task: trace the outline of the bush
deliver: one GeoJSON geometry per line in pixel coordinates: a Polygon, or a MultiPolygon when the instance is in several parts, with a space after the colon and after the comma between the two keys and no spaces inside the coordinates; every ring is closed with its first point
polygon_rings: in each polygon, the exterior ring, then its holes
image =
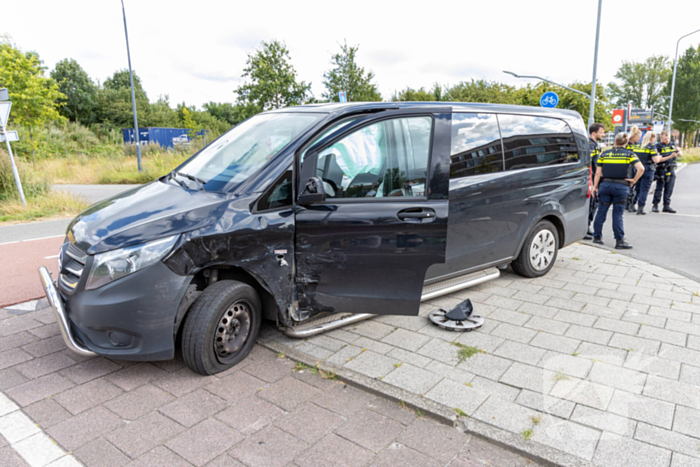
{"type": "MultiPolygon", "coordinates": [[[[50,189],[49,184],[46,178],[42,177],[21,161],[16,160],[24,193],[27,200],[39,197],[47,193],[50,189]]],[[[7,153],[0,150],[0,201],[13,200],[18,200],[20,199],[14,178],[11,162],[7,153]]]]}

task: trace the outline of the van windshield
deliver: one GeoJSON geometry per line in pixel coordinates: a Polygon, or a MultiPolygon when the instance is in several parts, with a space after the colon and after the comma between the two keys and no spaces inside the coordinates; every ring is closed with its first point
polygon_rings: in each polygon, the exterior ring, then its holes
{"type": "Polygon", "coordinates": [[[179,168],[176,173],[198,179],[206,191],[228,192],[236,185],[240,184],[262,167],[300,134],[320,119],[324,115],[309,113],[267,113],[255,116],[235,127],[204,149],[194,158],[179,168]]]}

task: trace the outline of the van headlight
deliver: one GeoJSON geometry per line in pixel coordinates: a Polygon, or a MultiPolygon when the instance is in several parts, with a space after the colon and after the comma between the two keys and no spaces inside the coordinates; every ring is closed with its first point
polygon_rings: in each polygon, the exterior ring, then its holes
{"type": "Polygon", "coordinates": [[[86,290],[95,289],[147,267],[162,259],[171,250],[179,235],[164,238],[138,245],[132,246],[95,255],[92,267],[86,285],[86,290]]]}

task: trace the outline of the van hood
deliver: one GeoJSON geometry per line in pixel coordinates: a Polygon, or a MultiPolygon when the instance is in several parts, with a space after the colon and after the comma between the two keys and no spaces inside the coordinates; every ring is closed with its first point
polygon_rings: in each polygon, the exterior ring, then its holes
{"type": "Polygon", "coordinates": [[[127,191],[95,204],[79,215],[68,225],[67,236],[76,246],[91,255],[153,240],[201,228],[215,223],[234,197],[233,195],[200,191],[194,191],[159,181],[155,181],[127,191]]]}

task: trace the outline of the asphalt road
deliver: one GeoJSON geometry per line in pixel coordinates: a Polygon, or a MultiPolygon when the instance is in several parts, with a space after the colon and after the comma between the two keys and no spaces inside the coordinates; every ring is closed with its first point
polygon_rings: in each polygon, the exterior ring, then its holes
{"type": "MultiPolygon", "coordinates": [[[[698,186],[700,179],[700,164],[690,164],[680,171],[677,177],[671,205],[678,214],[651,213],[651,198],[646,207],[647,215],[641,216],[626,212],[624,218],[626,240],[635,248],[620,253],[664,267],[700,282],[700,190],[698,186]]],[[[610,212],[604,228],[603,237],[607,247],[612,248],[614,244],[611,215],[610,212]]]]}

